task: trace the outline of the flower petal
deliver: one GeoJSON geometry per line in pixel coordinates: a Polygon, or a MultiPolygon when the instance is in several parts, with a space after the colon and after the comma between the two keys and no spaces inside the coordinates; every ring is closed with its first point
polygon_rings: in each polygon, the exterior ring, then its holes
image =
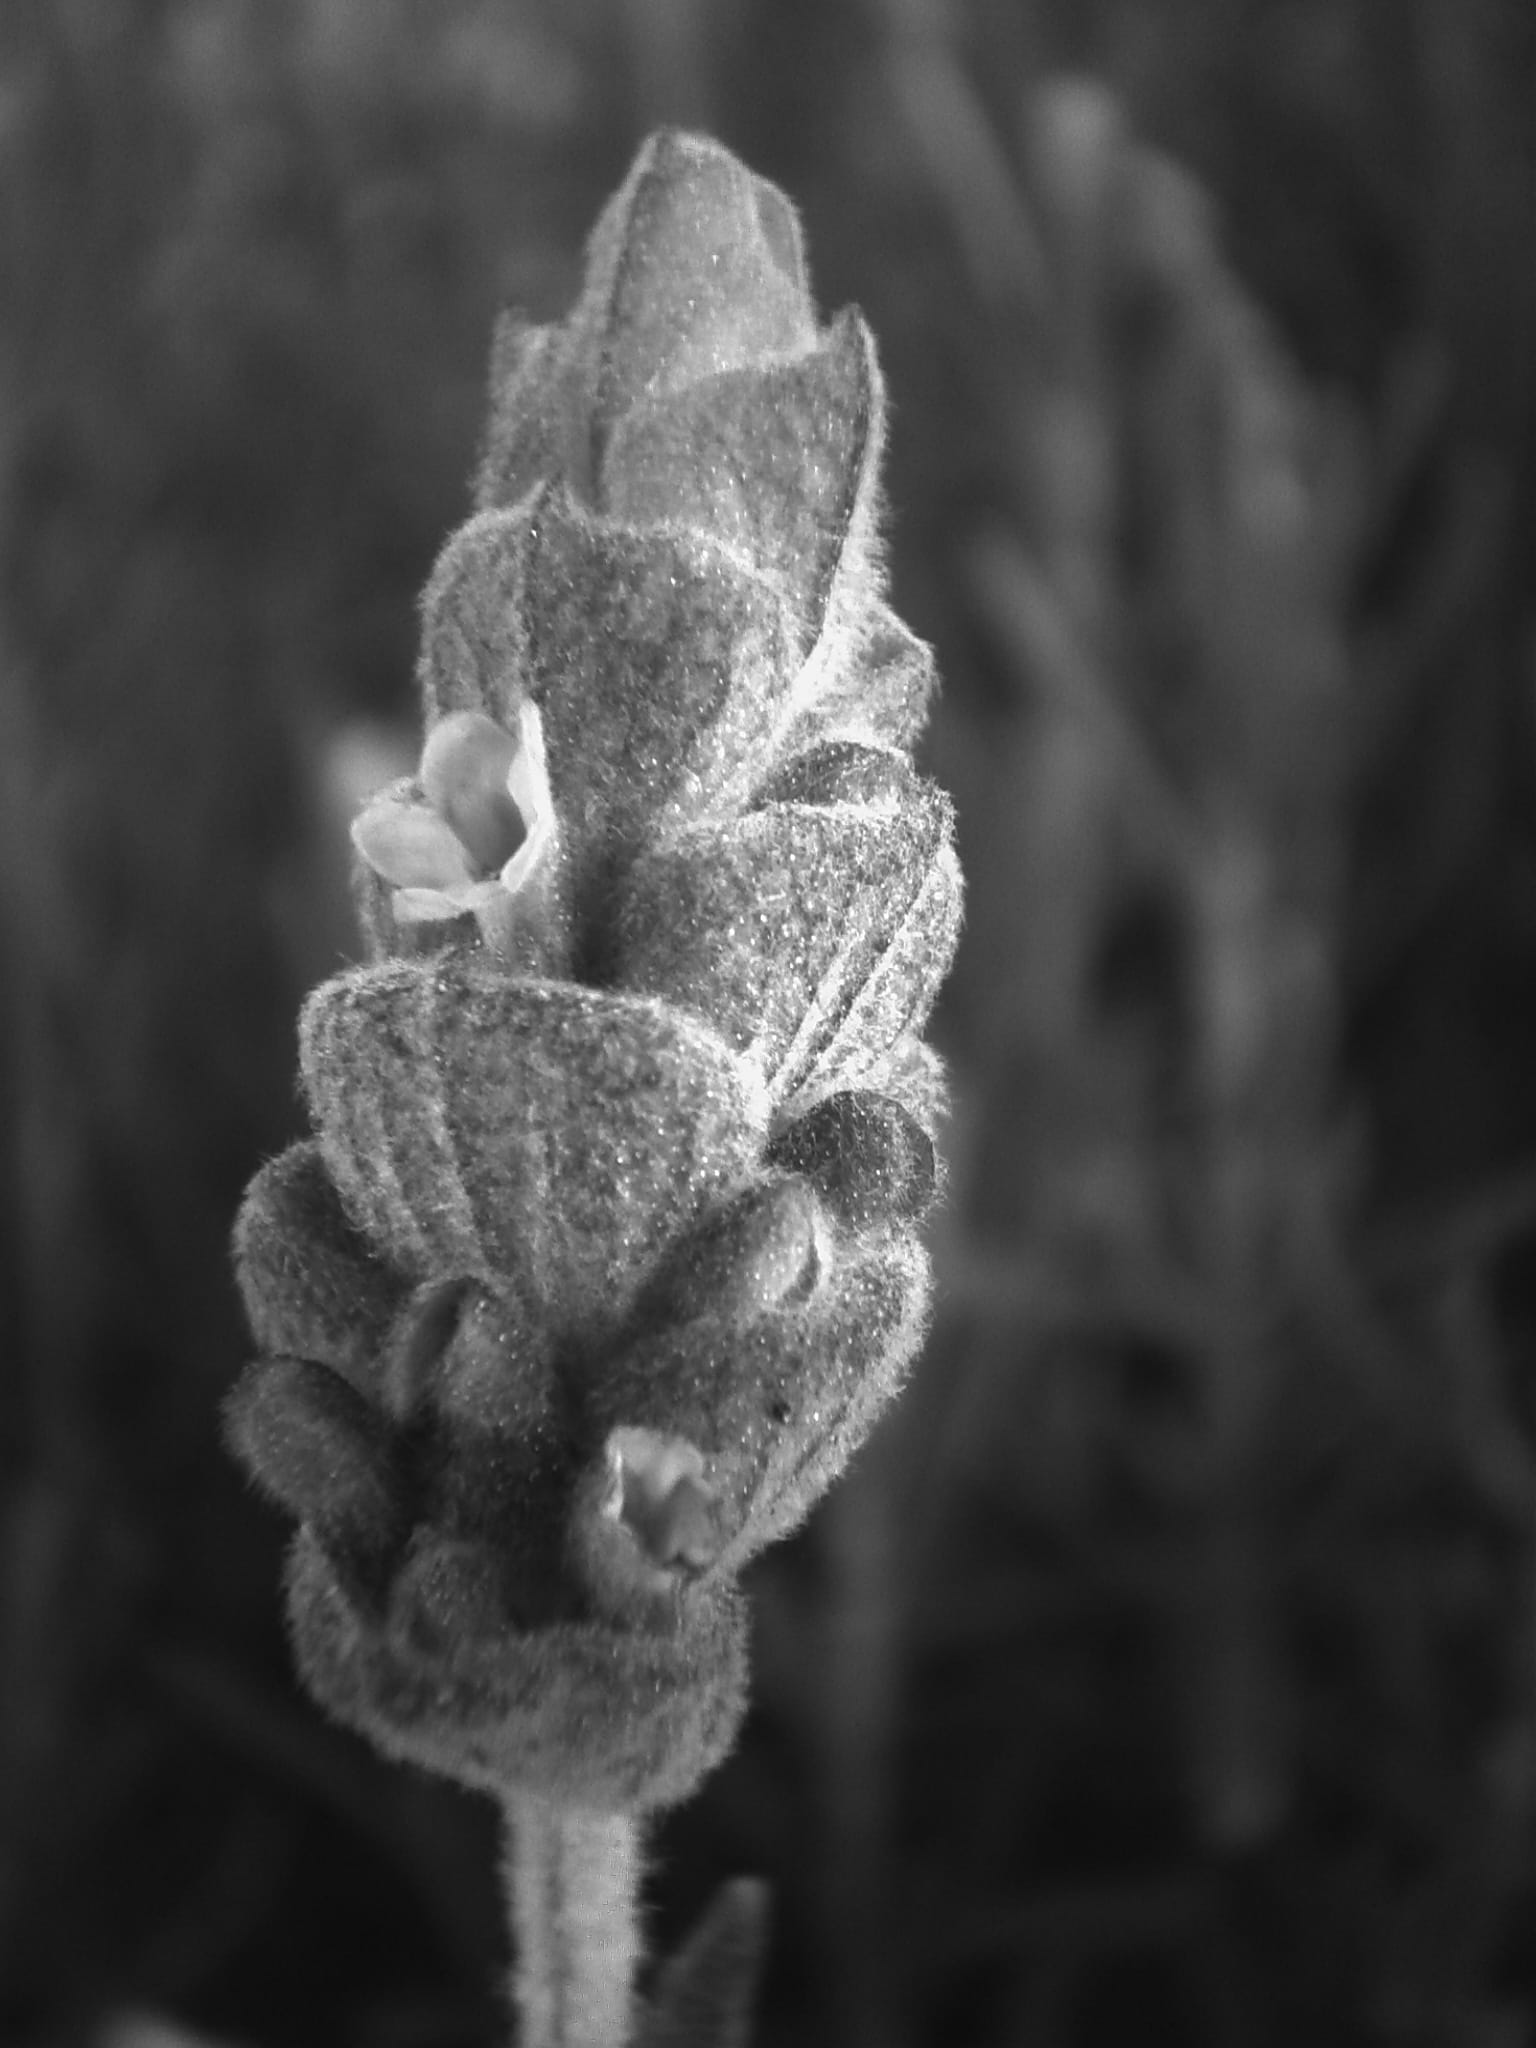
{"type": "Polygon", "coordinates": [[[524,837],[525,827],[508,774],[516,765],[520,741],[481,711],[461,710],[438,720],[427,736],[420,767],[420,782],[429,804],[447,821],[482,873],[494,872],[510,858],[524,837]]]}
{"type": "Polygon", "coordinates": [[[506,775],[506,790],[521,816],[526,836],[511,858],[502,866],[499,879],[502,887],[513,896],[519,894],[552,853],[556,826],[554,806],[550,788],[542,721],[539,709],[531,699],[525,698],[518,709],[518,746],[506,775]]]}
{"type": "Polygon", "coordinates": [[[359,853],[384,879],[402,890],[447,891],[477,880],[465,848],[445,819],[424,801],[385,794],[373,799],[352,823],[351,838],[359,853]]]}
{"type": "Polygon", "coordinates": [[[715,1525],[716,1496],[705,1480],[703,1455],[688,1439],[643,1428],[618,1428],[609,1433],[606,1450],[613,1485],[610,1518],[625,1525],[650,1564],[666,1571],[698,1571],[708,1566],[721,1545],[715,1525]]]}
{"type": "Polygon", "coordinates": [[[421,888],[404,888],[394,891],[392,907],[397,923],[407,925],[441,921],[456,918],[475,908],[474,900],[463,900],[471,896],[478,885],[469,884],[464,889],[451,892],[421,888]]]}

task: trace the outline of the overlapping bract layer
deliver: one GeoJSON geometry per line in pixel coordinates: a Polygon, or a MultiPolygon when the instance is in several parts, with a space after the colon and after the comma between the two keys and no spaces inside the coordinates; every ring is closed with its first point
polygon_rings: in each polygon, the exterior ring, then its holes
{"type": "MultiPolygon", "coordinates": [[[[908,751],[933,684],[929,655],[884,605],[871,553],[883,401],[870,338],[856,314],[817,327],[793,210],[716,145],[663,134],[649,144],[592,237],[585,291],[561,327],[504,329],[476,515],[449,544],[425,597],[422,681],[427,722],[476,713],[460,734],[536,732],[554,820],[534,895],[509,917],[398,923],[387,876],[360,869],[357,893],[373,962],[322,986],[304,1011],[300,1058],[316,1134],[257,1176],[236,1233],[240,1273],[260,1354],[230,1403],[233,1440],[262,1482],[302,1521],[289,1598],[302,1667],[320,1698],[387,1748],[469,1780],[619,1810],[682,1796],[730,1743],[744,1686],[737,1568],[805,1514],[896,1386],[923,1330],[928,1270],[915,1225],[932,1192],[940,1074],[919,1035],[958,931],[959,892],[946,799],[914,773],[908,751]]],[[[408,820],[426,799],[418,782],[388,799],[408,820]]],[[[465,889],[482,909],[496,882],[465,889]]]]}

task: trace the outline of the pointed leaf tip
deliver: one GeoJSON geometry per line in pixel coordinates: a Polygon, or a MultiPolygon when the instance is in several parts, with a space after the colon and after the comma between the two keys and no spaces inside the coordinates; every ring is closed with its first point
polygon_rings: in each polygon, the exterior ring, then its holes
{"type": "Polygon", "coordinates": [[[715,141],[678,131],[662,130],[650,139],[592,237],[586,293],[575,317],[596,371],[594,422],[605,433],[641,395],[773,356],[797,353],[814,345],[817,330],[789,202],[715,141]]]}
{"type": "Polygon", "coordinates": [[[749,2048],[753,2002],[767,1947],[770,1900],[768,1888],[762,1881],[743,1877],[723,1886],[686,1944],[662,1970],[637,2048],[749,2048]]]}

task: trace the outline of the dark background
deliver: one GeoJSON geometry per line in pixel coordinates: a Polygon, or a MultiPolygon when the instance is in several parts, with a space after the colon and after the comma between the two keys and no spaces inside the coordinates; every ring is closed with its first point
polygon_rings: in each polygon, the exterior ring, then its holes
{"type": "Polygon", "coordinates": [[[646,130],[664,120],[711,128],[802,204],[821,302],[865,307],[892,387],[891,560],[897,607],[937,645],[947,688],[928,762],[957,794],[971,922],[937,1025],[957,1087],[934,1338],[905,1401],[807,1531],[756,1570],[755,1708],[737,1756],[655,1839],[652,1933],[669,1950],[725,1875],[763,1873],[776,1893],[762,2048],[1096,2048],[1099,2043],[1517,2048],[1536,2015],[1536,1373],[1536,12],[1515,0],[17,0],[0,14],[0,2041],[22,2047],[464,2048],[505,2037],[490,1808],[382,1763],[314,1711],[292,1681],[277,1599],[284,1532],[219,1448],[218,1405],[245,1356],[225,1245],[241,1186],[299,1129],[292,1023],[303,991],[354,951],[341,848],[355,799],[412,750],[415,593],[468,501],[492,315],[506,300],[553,318],[574,292],[583,235],[646,130]]]}

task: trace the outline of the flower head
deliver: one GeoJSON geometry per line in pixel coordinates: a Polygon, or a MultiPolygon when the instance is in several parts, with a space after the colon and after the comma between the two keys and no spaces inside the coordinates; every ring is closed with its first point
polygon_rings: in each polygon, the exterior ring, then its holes
{"type": "Polygon", "coordinates": [[[301,1066],[315,1133],[257,1176],[236,1233],[243,1287],[260,1354],[230,1404],[237,1449],[303,1527],[289,1590],[299,1660],[316,1695],[385,1748],[466,1779],[614,1811],[679,1798],[726,1750],[744,1700],[743,1563],[796,1524],[845,1463],[899,1383],[924,1331],[929,1266],[915,1225],[933,1192],[941,1075],[920,1034],[958,933],[960,890],[948,800],[916,772],[910,753],[934,681],[931,657],[885,604],[874,532],[885,402],[871,337],[856,312],[819,324],[793,209],[717,144],[667,133],[650,141],[592,236],[586,286],[565,323],[502,333],[477,513],[448,543],[424,598],[421,678],[428,731],[418,775],[369,804],[354,828],[370,962],[316,990],[300,1024],[301,1066]]]}

